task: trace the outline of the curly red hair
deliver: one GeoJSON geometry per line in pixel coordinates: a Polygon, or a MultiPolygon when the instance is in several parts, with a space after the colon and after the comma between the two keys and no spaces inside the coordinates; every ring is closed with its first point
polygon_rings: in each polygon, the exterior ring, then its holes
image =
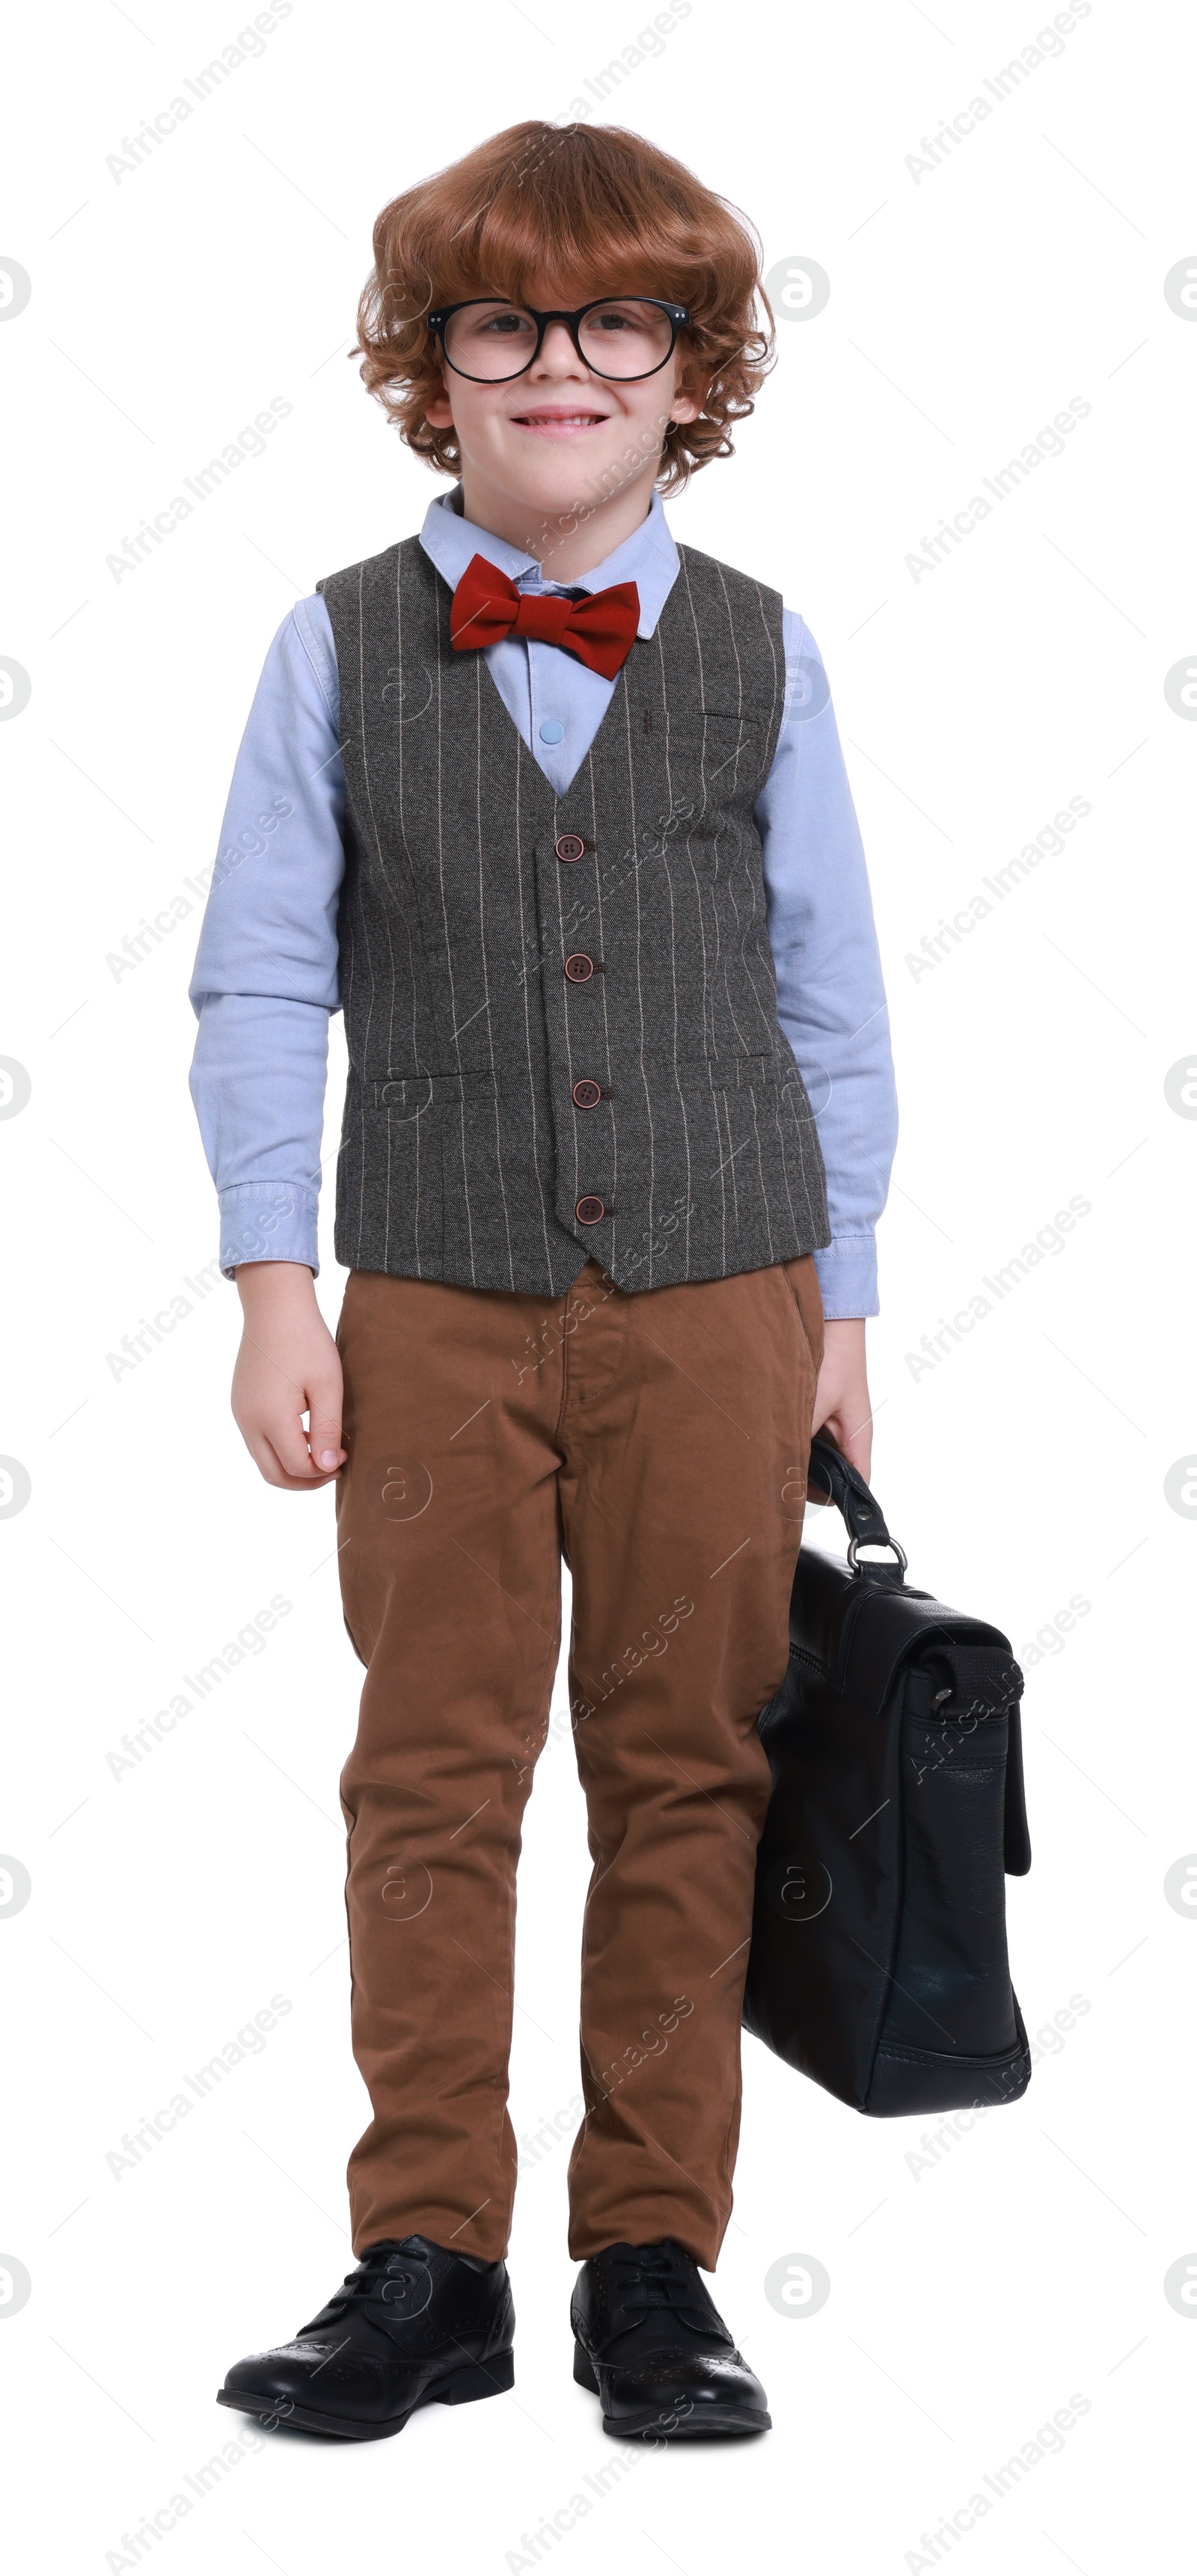
{"type": "Polygon", "coordinates": [[[529,120],[502,131],[456,162],[395,198],[379,215],[373,233],[374,266],[357,311],[360,374],[412,450],[442,472],[458,473],[461,460],[456,431],[427,423],[427,401],[443,390],[439,348],[423,319],[430,309],[485,293],[526,301],[535,286],[555,304],[581,303],[595,292],[649,293],[687,304],[692,318],[678,342],[683,375],[696,398],[705,383],[699,417],[667,428],[657,484],[664,494],[680,490],[702,465],[733,452],[731,427],[752,414],[756,392],[774,362],[773,314],[762,284],[760,242],[746,215],[703,185],[685,165],[628,129],[529,120]]]}

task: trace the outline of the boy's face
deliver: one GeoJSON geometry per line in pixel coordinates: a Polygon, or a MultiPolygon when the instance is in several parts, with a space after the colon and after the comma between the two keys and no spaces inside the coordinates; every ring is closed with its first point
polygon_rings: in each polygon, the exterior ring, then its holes
{"type": "MultiPolygon", "coordinates": [[[[478,496],[494,497],[554,520],[592,507],[644,479],[646,513],[669,422],[696,419],[702,404],[685,389],[680,349],[654,374],[632,381],[596,375],[581,359],[564,324],[548,326],[537,358],[524,375],[501,382],[480,382],[443,367],[443,393],[428,403],[425,414],[431,426],[455,428],[461,450],[463,483],[478,496]]],[[[567,296],[539,289],[529,293],[528,304],[541,310],[582,304],[608,291],[603,282],[567,296]]]]}

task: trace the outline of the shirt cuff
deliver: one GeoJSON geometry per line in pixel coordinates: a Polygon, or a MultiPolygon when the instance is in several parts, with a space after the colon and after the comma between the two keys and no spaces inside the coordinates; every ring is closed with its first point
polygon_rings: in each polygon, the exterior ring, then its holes
{"type": "Polygon", "coordinates": [[[825,1320],[865,1318],[879,1313],[876,1245],[874,1236],[870,1233],[839,1238],[828,1248],[815,1250],[813,1255],[820,1287],[825,1320]]]}
{"type": "Polygon", "coordinates": [[[228,1186],[219,1192],[221,1230],[220,1263],[224,1276],[232,1278],[239,1264],[263,1261],[287,1261],[309,1266],[315,1276],[319,1273],[317,1242],[318,1198],[316,1192],[294,1184],[265,1181],[228,1186]]]}

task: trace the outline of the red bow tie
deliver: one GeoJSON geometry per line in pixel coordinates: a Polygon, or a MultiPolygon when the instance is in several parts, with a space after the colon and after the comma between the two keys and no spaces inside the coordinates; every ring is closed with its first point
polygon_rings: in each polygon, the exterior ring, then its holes
{"type": "Polygon", "coordinates": [[[614,585],[573,602],[561,596],[519,592],[514,581],[476,552],[453,592],[450,620],[451,643],[456,651],[480,649],[510,634],[560,646],[607,679],[613,681],[630,652],[639,624],[639,596],[635,582],[614,585]]]}

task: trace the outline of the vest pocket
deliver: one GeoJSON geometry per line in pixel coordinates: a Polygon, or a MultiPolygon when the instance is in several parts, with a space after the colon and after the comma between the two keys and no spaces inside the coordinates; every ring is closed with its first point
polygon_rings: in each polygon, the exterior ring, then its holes
{"type": "Polygon", "coordinates": [[[444,1075],[424,1074],[376,1077],[370,1085],[369,1096],[375,1109],[388,1111],[392,1117],[409,1119],[418,1117],[428,1110],[459,1106],[464,1101],[495,1098],[494,1074],[488,1070],[444,1075]]]}
{"type": "Polygon", "coordinates": [[[774,1058],[770,1055],[760,1054],[723,1061],[708,1059],[711,1087],[721,1092],[778,1088],[777,1071],[774,1058]]]}

